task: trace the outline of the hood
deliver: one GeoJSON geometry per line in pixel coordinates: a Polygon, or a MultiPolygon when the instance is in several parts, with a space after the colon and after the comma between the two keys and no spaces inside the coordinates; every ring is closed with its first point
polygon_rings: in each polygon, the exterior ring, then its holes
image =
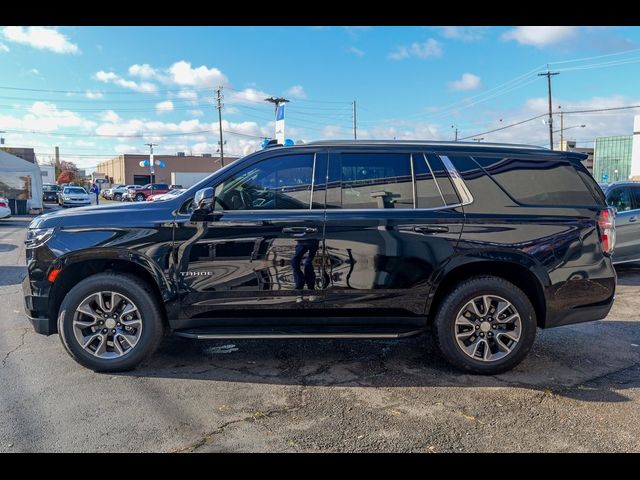
{"type": "Polygon", "coordinates": [[[125,228],[132,227],[148,226],[173,220],[177,206],[174,202],[136,202],[132,203],[124,203],[70,208],[48,213],[34,218],[28,228],[110,227],[121,227],[125,228]]]}

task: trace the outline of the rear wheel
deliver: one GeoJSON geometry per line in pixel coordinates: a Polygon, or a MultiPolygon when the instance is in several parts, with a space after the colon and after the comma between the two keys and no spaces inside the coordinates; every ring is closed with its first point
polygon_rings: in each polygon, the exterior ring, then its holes
{"type": "Polygon", "coordinates": [[[135,196],[136,201],[143,201],[145,200],[145,196],[142,194],[140,193],[135,196]]]}
{"type": "Polygon", "coordinates": [[[58,329],[63,344],[72,358],[85,367],[101,372],[113,372],[131,370],[146,357],[155,351],[161,340],[163,332],[162,316],[157,301],[150,288],[138,278],[132,275],[116,273],[100,273],[87,278],[70,290],[62,302],[58,319],[58,329]]]}
{"type": "Polygon", "coordinates": [[[119,193],[115,193],[113,196],[113,200],[117,201],[121,201],[122,196],[123,195],[119,193]]]}
{"type": "Polygon", "coordinates": [[[438,345],[445,358],[457,367],[470,372],[484,374],[497,374],[511,369],[523,360],[534,342],[537,324],[535,311],[529,299],[518,287],[500,277],[484,276],[470,279],[459,284],[441,303],[434,322],[435,338],[438,345]]]}

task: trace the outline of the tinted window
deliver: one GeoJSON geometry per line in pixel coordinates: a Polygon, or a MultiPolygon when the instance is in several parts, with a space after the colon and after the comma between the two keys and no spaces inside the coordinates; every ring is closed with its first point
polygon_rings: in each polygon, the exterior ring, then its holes
{"type": "Polygon", "coordinates": [[[416,204],[417,208],[437,208],[443,206],[443,199],[429,167],[426,161],[424,154],[420,153],[412,155],[414,172],[416,185],[416,204]]]}
{"type": "Polygon", "coordinates": [[[413,189],[409,154],[393,153],[344,153],[337,157],[332,156],[327,197],[327,203],[329,207],[341,206],[346,209],[405,208],[413,208],[413,189]],[[339,183],[341,188],[337,188],[339,183]]]}
{"type": "Polygon", "coordinates": [[[635,209],[630,188],[626,187],[622,187],[620,188],[616,188],[610,192],[607,196],[607,204],[616,208],[620,212],[635,209]]]}
{"type": "Polygon", "coordinates": [[[502,158],[490,158],[473,156],[474,160],[486,170],[501,187],[521,204],[558,206],[565,205],[592,205],[598,202],[572,166],[566,162],[553,159],[538,158],[534,159],[502,158]]]}
{"type": "Polygon", "coordinates": [[[86,191],[82,188],[79,187],[73,188],[66,187],[63,193],[68,194],[86,194],[86,191]]]}
{"type": "Polygon", "coordinates": [[[43,191],[46,192],[55,192],[59,191],[59,187],[56,185],[43,185],[43,191]]]}
{"type": "Polygon", "coordinates": [[[316,153],[315,156],[314,179],[313,183],[312,208],[317,209],[324,209],[325,205],[326,187],[327,167],[328,157],[327,153],[316,153]]]}
{"type": "Polygon", "coordinates": [[[451,180],[440,157],[436,155],[428,154],[427,158],[442,193],[444,200],[447,205],[455,205],[460,203],[460,200],[458,196],[451,180]]]}
{"type": "Polygon", "coordinates": [[[216,200],[218,207],[227,210],[303,209],[310,208],[311,185],[313,172],[313,155],[309,154],[300,155],[290,155],[270,158],[253,165],[226,179],[223,183],[216,186],[216,200]]]}

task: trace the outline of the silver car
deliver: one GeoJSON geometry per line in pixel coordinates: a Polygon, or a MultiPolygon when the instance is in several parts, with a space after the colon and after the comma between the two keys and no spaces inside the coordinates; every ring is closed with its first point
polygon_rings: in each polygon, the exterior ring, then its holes
{"type": "Polygon", "coordinates": [[[607,204],[616,209],[615,223],[616,229],[616,238],[615,249],[612,256],[614,264],[640,261],[640,183],[636,182],[616,182],[601,186],[606,197],[607,204]]]}

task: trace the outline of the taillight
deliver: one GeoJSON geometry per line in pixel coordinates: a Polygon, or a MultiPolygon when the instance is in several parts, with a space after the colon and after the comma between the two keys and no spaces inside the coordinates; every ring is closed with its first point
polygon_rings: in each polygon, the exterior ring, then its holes
{"type": "Polygon", "coordinates": [[[599,211],[597,220],[601,244],[603,251],[606,255],[610,255],[614,252],[616,237],[614,218],[615,214],[613,209],[609,208],[599,211]]]}
{"type": "Polygon", "coordinates": [[[6,202],[0,201],[0,207],[6,207],[8,206],[6,202]]]}

